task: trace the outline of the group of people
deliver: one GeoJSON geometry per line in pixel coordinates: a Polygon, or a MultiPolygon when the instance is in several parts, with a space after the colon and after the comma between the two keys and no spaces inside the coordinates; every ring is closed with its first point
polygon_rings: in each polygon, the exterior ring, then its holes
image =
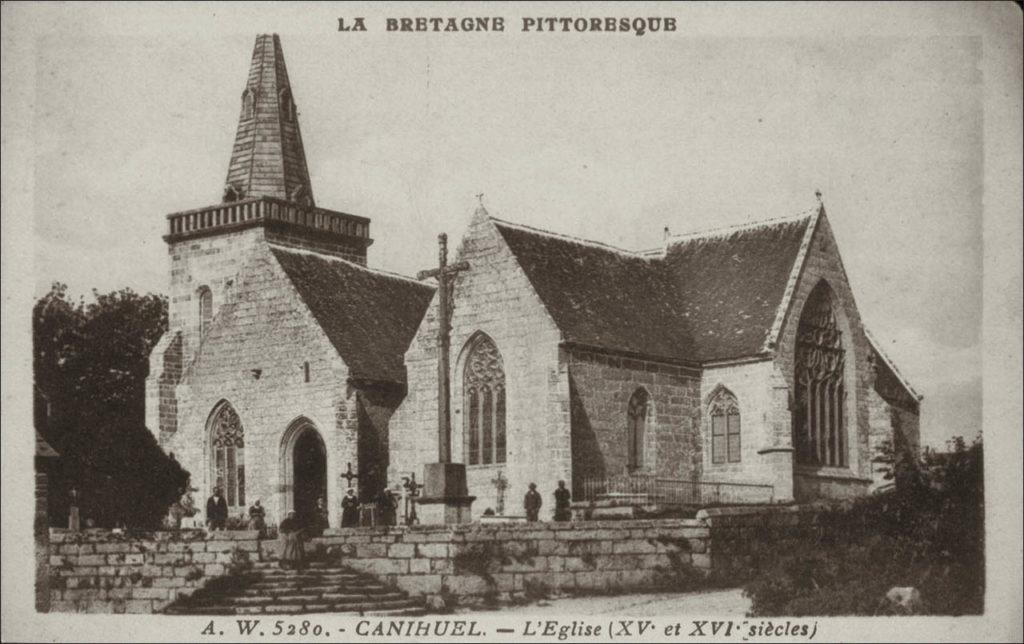
{"type": "MultiPolygon", "coordinates": [[[[565,482],[560,480],[554,493],[555,506],[554,521],[568,521],[572,520],[571,503],[571,492],[566,487],[565,482]]],[[[541,494],[537,491],[535,483],[531,482],[528,486],[529,489],[524,498],[524,507],[528,523],[539,521],[539,513],[543,503],[541,494]]]]}

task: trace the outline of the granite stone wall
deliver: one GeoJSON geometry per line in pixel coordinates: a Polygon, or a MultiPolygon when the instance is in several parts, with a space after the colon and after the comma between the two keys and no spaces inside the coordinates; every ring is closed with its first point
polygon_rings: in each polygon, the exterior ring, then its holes
{"type": "Polygon", "coordinates": [[[700,433],[700,373],[694,370],[672,365],[573,349],[562,352],[568,365],[572,420],[572,463],[574,496],[581,496],[583,479],[623,475],[628,473],[687,480],[700,479],[702,470],[702,443],[700,433]],[[639,388],[645,390],[650,402],[644,435],[642,466],[636,470],[628,469],[628,407],[630,399],[639,388]]]}
{"type": "MultiPolygon", "coordinates": [[[[237,270],[227,301],[218,301],[215,294],[215,317],[202,342],[202,350],[189,362],[185,362],[174,396],[177,422],[174,432],[161,432],[161,447],[173,453],[191,474],[197,502],[202,504],[211,492],[214,483],[206,455],[210,448],[209,425],[211,414],[220,402],[227,401],[236,411],[244,429],[246,502],[231,509],[231,516],[243,517],[247,506],[258,497],[266,509],[268,522],[277,523],[291,504],[291,461],[287,448],[288,430],[307,422],[318,431],[326,447],[328,499],[332,525],[338,525],[343,481],[340,476],[349,461],[358,472],[357,440],[359,424],[357,390],[347,385],[348,370],[264,242],[258,242],[258,247],[248,253],[248,262],[237,270]]],[[[151,430],[155,425],[147,418],[151,430]]]]}
{"type": "Polygon", "coordinates": [[[264,555],[255,532],[219,532],[209,538],[203,531],[191,530],[126,535],[105,530],[87,530],[79,532],[51,529],[49,537],[49,563],[50,612],[132,613],[156,613],[180,596],[188,595],[212,579],[232,572],[245,570],[249,563],[260,560],[264,555]]]}
{"type": "MultiPolygon", "coordinates": [[[[559,360],[560,333],[489,217],[479,213],[472,221],[452,261],[468,261],[470,270],[458,273],[454,286],[456,304],[452,314],[451,365],[452,458],[456,462],[465,462],[463,375],[468,348],[481,333],[491,338],[501,355],[505,375],[506,403],[507,459],[505,464],[471,465],[466,468],[469,493],[476,497],[472,511],[478,517],[488,508],[497,511],[499,491],[493,482],[500,471],[508,486],[503,490],[506,514],[523,514],[522,503],[529,482],[535,482],[544,496],[541,518],[552,516],[551,494],[559,479],[571,480],[571,457],[567,367],[559,360]]],[[[405,356],[408,378],[408,394],[390,420],[390,480],[394,482],[414,472],[418,481],[423,482],[423,464],[438,459],[437,422],[437,300],[432,302],[405,356]]]]}
{"type": "Polygon", "coordinates": [[[499,598],[518,594],[539,595],[551,592],[581,593],[643,591],[689,582],[699,584],[704,572],[710,569],[709,530],[694,519],[568,523],[521,523],[399,527],[388,529],[337,529],[315,540],[348,566],[373,575],[413,595],[451,595],[464,602],[473,598],[499,598]]]}
{"type": "Polygon", "coordinates": [[[871,481],[872,458],[870,441],[868,395],[874,381],[869,358],[871,350],[827,217],[822,216],[808,246],[802,271],[795,285],[789,310],[782,326],[775,361],[791,392],[793,388],[796,332],[804,305],[814,288],[822,280],[827,282],[840,305],[839,324],[846,353],[846,419],[849,466],[844,468],[795,465],[793,476],[794,497],[799,501],[810,501],[823,498],[847,498],[865,493],[871,481]]]}

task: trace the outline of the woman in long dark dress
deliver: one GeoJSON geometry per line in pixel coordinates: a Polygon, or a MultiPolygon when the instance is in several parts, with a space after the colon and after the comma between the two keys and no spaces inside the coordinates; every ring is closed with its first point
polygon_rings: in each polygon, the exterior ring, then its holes
{"type": "Polygon", "coordinates": [[[280,524],[278,528],[281,542],[280,557],[279,563],[282,568],[293,567],[297,569],[302,568],[305,562],[303,542],[304,536],[302,527],[298,520],[294,511],[289,511],[286,517],[280,524]]]}
{"type": "Polygon", "coordinates": [[[354,490],[350,488],[342,500],[342,514],[341,527],[358,527],[360,519],[359,516],[359,502],[354,490]]]}

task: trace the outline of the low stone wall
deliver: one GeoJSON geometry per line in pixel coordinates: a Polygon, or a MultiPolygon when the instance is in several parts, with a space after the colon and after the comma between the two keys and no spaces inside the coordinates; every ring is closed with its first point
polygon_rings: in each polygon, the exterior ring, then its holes
{"type": "Polygon", "coordinates": [[[480,524],[332,530],[313,541],[351,567],[375,576],[411,594],[453,596],[462,600],[474,597],[540,596],[552,592],[624,592],[699,583],[711,565],[708,528],[695,519],[666,520],[594,521],[582,523],[534,523],[480,524]]]}
{"type": "Polygon", "coordinates": [[[190,530],[126,534],[103,530],[72,531],[51,529],[49,534],[50,610],[57,612],[140,613],[157,612],[181,595],[188,595],[211,579],[233,571],[241,571],[264,556],[256,532],[242,531],[216,532],[209,536],[203,530],[190,530]]]}
{"type": "MultiPolygon", "coordinates": [[[[828,535],[852,532],[856,527],[819,519],[835,505],[821,503],[804,506],[729,507],[701,510],[694,519],[510,523],[340,529],[330,530],[307,545],[413,595],[436,595],[462,602],[481,598],[538,597],[553,593],[649,592],[658,588],[682,590],[702,587],[710,571],[737,582],[759,543],[769,540],[791,543],[793,548],[828,535]]],[[[277,541],[258,541],[255,531],[219,532],[208,535],[201,529],[126,535],[103,530],[50,530],[49,554],[51,611],[156,613],[179,596],[189,594],[214,577],[246,570],[251,562],[276,558],[277,541]]]]}

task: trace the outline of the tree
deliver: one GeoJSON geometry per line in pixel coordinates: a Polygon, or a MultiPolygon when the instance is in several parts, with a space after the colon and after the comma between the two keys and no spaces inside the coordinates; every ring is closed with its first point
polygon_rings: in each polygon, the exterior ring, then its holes
{"type": "Polygon", "coordinates": [[[74,487],[79,493],[82,516],[94,519],[100,526],[113,526],[120,523],[140,527],[156,527],[170,504],[178,497],[189,476],[178,463],[164,454],[145,425],[145,378],[148,372],[148,354],[167,328],[167,305],[165,297],[153,294],[139,295],[127,288],[105,294],[93,290],[93,302],[69,301],[65,284],[55,283],[50,292],[35,303],[33,317],[36,426],[62,456],[51,480],[50,509],[51,525],[63,525],[67,512],[69,491],[74,487]]]}

